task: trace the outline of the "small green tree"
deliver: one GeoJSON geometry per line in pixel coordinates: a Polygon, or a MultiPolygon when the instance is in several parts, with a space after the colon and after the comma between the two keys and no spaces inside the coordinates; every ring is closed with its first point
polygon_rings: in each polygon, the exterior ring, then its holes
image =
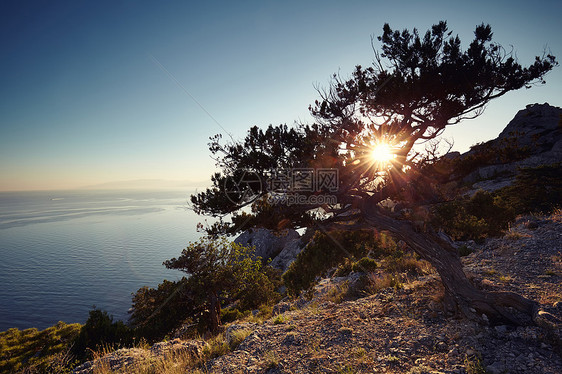
{"type": "Polygon", "coordinates": [[[136,334],[152,342],[162,340],[165,335],[184,322],[194,313],[195,304],[193,299],[193,295],[189,292],[188,281],[185,277],[180,280],[174,282],[165,280],[155,288],[143,287],[138,290],[133,295],[129,321],[130,326],[135,329],[136,334]]]}
{"type": "Polygon", "coordinates": [[[89,313],[89,317],[85,324],[81,329],[79,334],[75,342],[73,349],[77,356],[82,359],[89,358],[89,353],[104,347],[110,347],[114,348],[120,346],[127,346],[132,344],[133,340],[133,331],[121,321],[114,322],[112,316],[105,311],[94,308],[89,313]]]}
{"type": "Polygon", "coordinates": [[[223,239],[213,239],[205,237],[196,242],[190,243],[180,256],[164,262],[165,266],[170,269],[178,269],[190,275],[187,286],[196,306],[193,311],[194,317],[198,314],[208,316],[208,325],[211,333],[217,333],[221,324],[220,315],[222,303],[239,300],[241,305],[247,308],[270,302],[277,298],[275,279],[274,273],[270,267],[262,264],[261,258],[251,258],[252,249],[223,239]]]}

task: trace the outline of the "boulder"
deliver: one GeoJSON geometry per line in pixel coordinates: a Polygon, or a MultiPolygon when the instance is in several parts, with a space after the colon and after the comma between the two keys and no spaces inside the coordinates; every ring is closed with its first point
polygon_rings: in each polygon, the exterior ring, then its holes
{"type": "Polygon", "coordinates": [[[300,238],[289,240],[279,254],[275,257],[271,263],[271,266],[284,272],[286,271],[292,262],[294,262],[298,255],[302,250],[304,246],[300,238]]]}
{"type": "Polygon", "coordinates": [[[266,261],[275,257],[282,251],[289,242],[300,238],[300,236],[296,230],[288,229],[277,232],[262,228],[254,228],[245,231],[237,237],[234,241],[238,244],[245,246],[254,246],[255,248],[254,257],[262,257],[262,260],[266,261]]]}

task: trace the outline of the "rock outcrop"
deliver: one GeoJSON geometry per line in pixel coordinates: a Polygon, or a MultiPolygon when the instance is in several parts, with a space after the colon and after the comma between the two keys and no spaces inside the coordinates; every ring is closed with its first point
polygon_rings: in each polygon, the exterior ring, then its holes
{"type": "Polygon", "coordinates": [[[533,154],[549,154],[553,149],[556,143],[558,143],[558,151],[560,151],[560,142],[562,139],[562,109],[545,103],[543,104],[533,104],[527,105],[526,109],[520,110],[499,135],[496,141],[498,141],[516,136],[516,142],[521,147],[530,147],[533,154]]]}
{"type": "Polygon", "coordinates": [[[285,271],[300,252],[303,246],[298,232],[292,229],[288,229],[277,232],[262,228],[256,228],[247,230],[238,236],[233,242],[246,246],[255,246],[255,256],[260,257],[265,261],[272,260],[271,265],[276,268],[285,271]]]}
{"type": "Polygon", "coordinates": [[[291,264],[295,260],[297,256],[303,249],[304,245],[301,239],[297,238],[289,241],[286,244],[279,254],[275,257],[271,263],[271,266],[285,272],[291,264]]]}
{"type": "Polygon", "coordinates": [[[475,147],[463,155],[449,154],[449,158],[457,158],[461,160],[481,157],[484,163],[464,177],[462,182],[475,183],[474,188],[492,191],[511,184],[518,172],[519,168],[534,167],[562,162],[562,108],[552,106],[546,103],[529,105],[524,109],[519,111],[497,138],[475,147]],[[488,153],[487,159],[483,154],[488,153]]]}

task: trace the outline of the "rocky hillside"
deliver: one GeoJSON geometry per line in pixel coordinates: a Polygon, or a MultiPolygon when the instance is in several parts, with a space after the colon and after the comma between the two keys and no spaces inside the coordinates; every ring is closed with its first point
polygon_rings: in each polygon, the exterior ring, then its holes
{"type": "Polygon", "coordinates": [[[224,339],[231,346],[218,357],[208,360],[213,342],[177,340],[159,344],[149,349],[122,350],[78,368],[75,373],[93,373],[96,366],[105,365],[104,372],[138,372],[140,365],[161,356],[172,363],[175,356],[163,356],[170,348],[189,353],[187,361],[175,362],[188,372],[196,370],[207,373],[473,373],[562,373],[562,324],[562,215],[546,217],[523,217],[503,238],[491,239],[480,245],[470,242],[457,244],[469,247],[473,252],[464,258],[466,270],[476,282],[489,289],[513,290],[541,303],[544,320],[541,326],[515,327],[480,324],[444,314],[441,305],[442,291],[440,283],[435,275],[412,278],[400,288],[386,288],[371,296],[342,302],[338,296],[339,288],[325,281],[322,286],[329,289],[309,301],[284,302],[277,306],[273,317],[262,322],[239,322],[228,327],[224,339]],[[237,335],[240,339],[232,344],[237,335]]]}
{"type": "Polygon", "coordinates": [[[462,155],[453,152],[450,156],[466,162],[477,161],[478,166],[462,179],[466,183],[474,183],[475,190],[479,188],[491,191],[509,185],[513,182],[519,168],[534,167],[562,162],[562,108],[552,106],[547,103],[529,105],[524,109],[519,111],[497,138],[475,146],[468,152],[462,155]]]}

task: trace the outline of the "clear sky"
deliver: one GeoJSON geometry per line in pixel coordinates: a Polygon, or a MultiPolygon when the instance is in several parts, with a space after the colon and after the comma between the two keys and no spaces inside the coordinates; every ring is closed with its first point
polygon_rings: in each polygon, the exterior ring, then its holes
{"type": "MultiPolygon", "coordinates": [[[[347,76],[356,64],[368,65],[372,62],[371,35],[379,35],[385,22],[398,29],[416,27],[422,32],[440,20],[445,20],[466,46],[473,36],[474,27],[482,22],[492,24],[495,40],[507,47],[514,45],[520,63],[528,64],[547,47],[562,60],[562,1],[450,1],[436,2],[414,1],[162,1],[46,1],[2,1],[0,8],[0,190],[65,189],[114,181],[147,179],[207,181],[215,168],[206,146],[209,136],[227,131],[239,140],[250,126],[311,121],[307,108],[318,96],[314,84],[327,86],[332,72],[347,76]]],[[[547,75],[547,85],[509,94],[491,103],[482,117],[448,129],[444,135],[455,140],[455,149],[463,151],[473,144],[496,137],[519,109],[536,102],[562,106],[562,67],[547,75]]]]}

